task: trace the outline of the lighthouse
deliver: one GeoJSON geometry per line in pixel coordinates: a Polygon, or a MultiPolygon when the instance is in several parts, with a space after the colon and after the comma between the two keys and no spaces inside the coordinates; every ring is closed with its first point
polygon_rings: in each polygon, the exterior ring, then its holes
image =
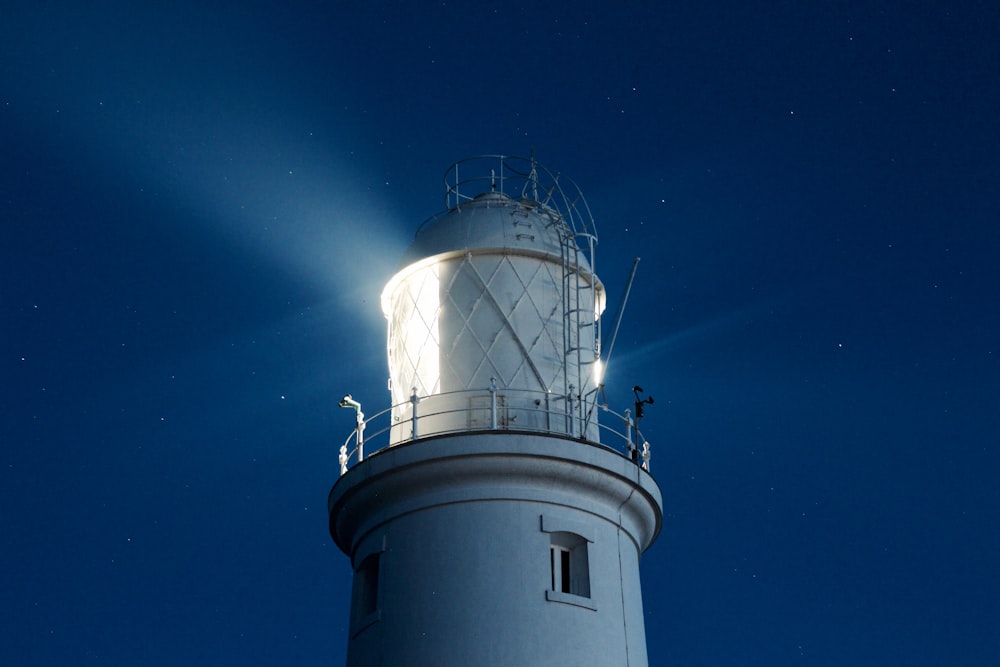
{"type": "Polygon", "coordinates": [[[333,540],[350,559],[353,572],[347,667],[647,666],[639,571],[640,556],[658,536],[662,521],[662,495],[649,470],[649,447],[628,411],[620,415],[603,405],[601,331],[606,292],[595,271],[596,229],[585,200],[573,182],[525,157],[485,156],[459,161],[445,172],[445,209],[424,222],[382,294],[381,305],[388,322],[389,409],[366,417],[359,397],[345,396],[340,405],[355,412],[355,427],[340,450],[340,475],[329,494],[329,528],[333,540]]]}

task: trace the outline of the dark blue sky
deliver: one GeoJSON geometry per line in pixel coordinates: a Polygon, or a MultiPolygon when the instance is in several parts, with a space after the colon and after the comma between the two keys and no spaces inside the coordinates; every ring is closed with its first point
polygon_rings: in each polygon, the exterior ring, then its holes
{"type": "Polygon", "coordinates": [[[337,474],[336,451],[353,424],[335,402],[350,391],[372,412],[387,406],[384,328],[377,297],[420,221],[443,206],[442,172],[453,161],[479,153],[536,154],[541,163],[574,179],[587,197],[600,231],[597,267],[616,309],[634,256],[643,257],[607,378],[612,408],[626,409],[635,383],[657,398],[643,422],[666,503],[665,530],[641,563],[651,666],[1000,665],[1000,343],[999,11],[988,2],[688,3],[196,3],[23,2],[0,12],[0,396],[1,664],[18,665],[341,664],[345,655],[350,569],[327,535],[325,497],[337,474]]]}

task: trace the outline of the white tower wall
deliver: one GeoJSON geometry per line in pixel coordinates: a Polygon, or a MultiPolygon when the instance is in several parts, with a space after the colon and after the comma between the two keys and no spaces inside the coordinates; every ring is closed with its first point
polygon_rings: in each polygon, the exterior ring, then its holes
{"type": "Polygon", "coordinates": [[[357,569],[377,561],[377,583],[354,593],[355,598],[374,598],[375,604],[361,610],[354,601],[347,667],[468,665],[491,666],[647,665],[639,578],[639,556],[660,530],[662,497],[649,474],[608,448],[545,435],[491,433],[435,437],[387,450],[341,480],[330,497],[331,533],[357,569]],[[585,559],[571,561],[573,580],[569,593],[553,577],[553,545],[561,546],[566,536],[585,545],[585,559]]]}

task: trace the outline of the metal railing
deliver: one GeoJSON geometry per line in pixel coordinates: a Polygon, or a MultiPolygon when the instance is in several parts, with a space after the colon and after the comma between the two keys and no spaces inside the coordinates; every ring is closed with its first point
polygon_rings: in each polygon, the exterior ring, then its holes
{"type": "Polygon", "coordinates": [[[484,390],[465,390],[419,397],[414,393],[408,401],[389,407],[366,419],[357,402],[348,396],[339,404],[356,410],[356,425],[339,450],[340,475],[345,474],[350,466],[391,447],[434,436],[470,432],[474,433],[511,431],[550,434],[576,439],[605,447],[628,458],[648,472],[651,458],[650,444],[640,432],[630,410],[620,414],[595,401],[588,405],[586,399],[575,395],[556,397],[546,392],[510,389],[499,390],[494,383],[484,390]],[[596,414],[597,410],[617,419],[620,426],[614,427],[599,423],[596,414]],[[425,412],[420,409],[421,402],[431,404],[425,412]],[[431,399],[447,399],[438,401],[436,409],[431,399]],[[611,447],[605,440],[617,444],[611,447]]]}

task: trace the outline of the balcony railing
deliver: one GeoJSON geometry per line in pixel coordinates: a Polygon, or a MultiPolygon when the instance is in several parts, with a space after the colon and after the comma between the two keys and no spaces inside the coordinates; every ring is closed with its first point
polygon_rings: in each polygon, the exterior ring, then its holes
{"type": "Polygon", "coordinates": [[[650,444],[639,431],[630,409],[620,414],[594,401],[590,402],[572,394],[563,397],[544,392],[524,390],[499,389],[494,385],[486,389],[449,392],[426,397],[411,396],[409,401],[390,407],[368,418],[362,413],[360,404],[347,396],[340,406],[356,409],[357,425],[339,449],[340,475],[345,474],[351,465],[390,447],[434,436],[458,433],[502,432],[509,431],[553,434],[599,445],[620,453],[648,472],[651,454],[650,444]],[[606,414],[615,427],[599,423],[597,412],[606,414]]]}

